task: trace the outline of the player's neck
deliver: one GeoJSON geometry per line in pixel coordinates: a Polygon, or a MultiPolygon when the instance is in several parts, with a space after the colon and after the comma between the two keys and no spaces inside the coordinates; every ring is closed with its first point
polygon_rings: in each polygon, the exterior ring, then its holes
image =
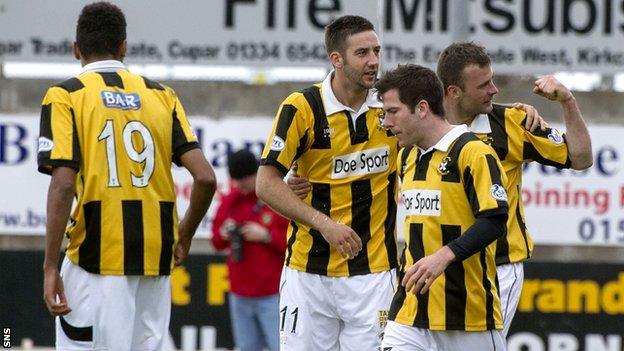
{"type": "Polygon", "coordinates": [[[470,125],[476,116],[461,109],[460,104],[446,97],[443,102],[447,120],[450,124],[457,125],[463,124],[470,125]]]}
{"type": "Polygon", "coordinates": [[[80,58],[81,64],[83,67],[87,65],[95,62],[111,60],[122,61],[122,59],[114,56],[112,55],[103,55],[101,56],[97,56],[87,57],[89,58],[82,57],[80,58]]]}
{"type": "Polygon", "coordinates": [[[431,118],[430,122],[428,127],[422,129],[427,131],[423,136],[422,140],[418,144],[419,147],[424,150],[427,150],[433,146],[441,140],[453,127],[448,121],[437,116],[432,116],[428,117],[431,118]]]}
{"type": "Polygon", "coordinates": [[[351,86],[346,79],[341,79],[335,75],[331,82],[331,87],[335,97],[339,102],[355,111],[359,111],[360,107],[364,104],[369,90],[363,89],[361,87],[351,86]]]}

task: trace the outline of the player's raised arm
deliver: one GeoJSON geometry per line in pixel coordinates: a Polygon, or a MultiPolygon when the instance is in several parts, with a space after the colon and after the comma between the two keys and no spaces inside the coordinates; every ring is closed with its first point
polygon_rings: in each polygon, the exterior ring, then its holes
{"type": "Polygon", "coordinates": [[[547,75],[536,80],[533,90],[533,92],[550,100],[559,102],[564,112],[563,116],[566,129],[566,140],[572,169],[580,170],[588,168],[593,164],[593,157],[590,136],[575,98],[570,90],[552,75],[547,75]]]}

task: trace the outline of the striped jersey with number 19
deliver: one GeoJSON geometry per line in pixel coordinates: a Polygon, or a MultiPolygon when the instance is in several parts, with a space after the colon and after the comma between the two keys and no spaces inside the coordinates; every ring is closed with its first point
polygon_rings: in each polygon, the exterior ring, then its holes
{"type": "Polygon", "coordinates": [[[172,161],[178,163],[181,155],[198,146],[179,100],[172,89],[127,71],[118,63],[121,69],[114,72],[86,72],[48,89],[42,104],[38,159],[39,171],[50,174],[54,167],[61,166],[77,169],[76,184],[77,203],[66,231],[69,241],[66,254],[71,261],[91,273],[110,275],[169,275],[173,262],[173,248],[177,241],[178,222],[175,201],[176,197],[171,171],[172,161]]]}
{"type": "Polygon", "coordinates": [[[317,230],[291,220],[288,230],[288,246],[285,263],[289,268],[310,273],[331,276],[351,276],[386,271],[398,266],[397,249],[395,236],[396,198],[396,159],[398,151],[397,140],[379,125],[380,108],[370,108],[353,120],[347,111],[326,114],[323,101],[328,98],[319,84],[292,94],[281,105],[262,157],[262,164],[273,166],[285,174],[293,162],[297,162],[299,175],[308,179],[312,185],[312,190],[304,202],[329,216],[335,221],[351,226],[362,239],[363,249],[355,258],[349,260],[342,258],[335,248],[331,247],[317,230]]]}
{"type": "MultiPolygon", "coordinates": [[[[422,153],[417,147],[402,148],[399,155],[400,163],[399,173],[402,180],[401,191],[406,214],[404,225],[406,244],[401,260],[400,279],[404,276],[405,270],[423,257],[430,255],[460,236],[481,216],[494,215],[508,212],[504,186],[504,174],[494,151],[471,133],[467,133],[467,127],[463,125],[454,128],[443,139],[448,146],[436,148],[431,151],[422,153]]],[[[502,328],[502,320],[496,276],[496,267],[494,257],[495,245],[491,244],[479,252],[460,262],[452,262],[433,283],[427,293],[415,295],[399,285],[390,308],[389,319],[406,325],[433,330],[483,331],[502,328]]]]}

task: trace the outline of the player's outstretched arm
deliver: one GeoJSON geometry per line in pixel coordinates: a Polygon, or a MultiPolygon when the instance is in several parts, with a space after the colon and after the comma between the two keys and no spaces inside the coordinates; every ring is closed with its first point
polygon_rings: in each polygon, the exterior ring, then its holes
{"type": "Polygon", "coordinates": [[[179,225],[179,240],[174,252],[175,262],[176,265],[181,264],[188,254],[194,234],[211,203],[215,192],[217,183],[215,173],[200,149],[193,149],[183,154],[180,158],[182,165],[189,171],[193,178],[193,184],[190,196],[190,202],[186,212],[179,225]]]}
{"type": "Polygon", "coordinates": [[[71,310],[66,301],[62,279],[59,273],[58,267],[62,240],[70,215],[71,208],[75,191],[75,180],[76,172],[74,169],[66,167],[57,167],[53,169],[48,192],[45,255],[43,268],[44,274],[44,300],[49,311],[54,316],[60,316],[68,314],[71,310]]]}
{"type": "Polygon", "coordinates": [[[282,175],[277,168],[267,165],[263,165],[259,167],[257,176],[256,189],[257,196],[278,212],[287,217],[311,227],[319,230],[327,242],[338,250],[341,256],[347,258],[351,258],[356,256],[362,248],[362,242],[358,235],[349,226],[335,222],[327,216],[302,201],[289,187],[282,179],[282,175]]]}
{"type": "Polygon", "coordinates": [[[553,75],[547,75],[536,80],[533,91],[535,93],[553,101],[557,101],[561,104],[564,114],[564,121],[566,128],[566,138],[571,165],[571,168],[579,170],[589,168],[593,163],[593,157],[590,136],[575,98],[570,90],[560,82],[553,75]]]}

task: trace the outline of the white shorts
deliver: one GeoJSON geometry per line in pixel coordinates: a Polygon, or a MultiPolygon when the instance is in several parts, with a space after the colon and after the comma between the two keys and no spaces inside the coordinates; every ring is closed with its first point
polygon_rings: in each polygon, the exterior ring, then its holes
{"type": "Polygon", "coordinates": [[[427,329],[409,326],[392,321],[388,321],[385,330],[381,350],[404,351],[426,351],[437,350],[441,351],[460,350],[501,351],[506,351],[506,344],[501,330],[492,330],[480,332],[452,331],[432,331],[427,329]]]}
{"type": "Polygon", "coordinates": [[[168,334],[171,305],[170,276],[147,277],[143,276],[118,276],[91,274],[65,258],[61,270],[65,293],[71,312],[65,316],[56,318],[56,350],[108,350],[112,351],[161,350],[168,334]]]}
{"type": "Polygon", "coordinates": [[[519,303],[524,277],[523,262],[518,263],[508,264],[497,266],[497,274],[499,285],[499,289],[501,304],[501,310],[504,324],[503,335],[506,338],[514,316],[519,303]]]}
{"type": "Polygon", "coordinates": [[[313,351],[334,350],[348,351],[353,350],[361,351],[376,350],[380,347],[383,329],[387,320],[388,312],[396,286],[396,270],[348,277],[330,277],[298,271],[284,266],[281,277],[280,290],[280,349],[284,351],[294,350],[299,351],[309,350],[313,351]]]}

